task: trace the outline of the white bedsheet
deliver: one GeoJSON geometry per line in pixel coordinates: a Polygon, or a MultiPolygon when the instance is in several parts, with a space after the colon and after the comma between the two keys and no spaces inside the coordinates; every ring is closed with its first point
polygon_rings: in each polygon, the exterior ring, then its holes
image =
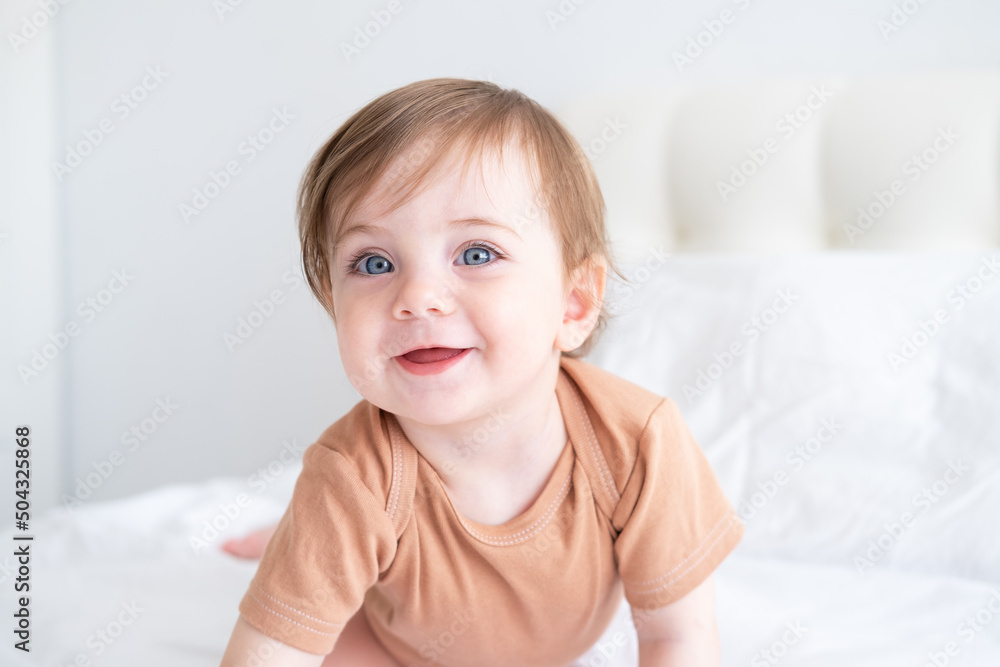
{"type": "MultiPolygon", "coordinates": [[[[255,563],[234,559],[216,549],[217,543],[197,554],[187,543],[204,519],[248,488],[240,480],[220,480],[202,485],[169,487],[124,500],[84,507],[71,516],[50,516],[38,523],[38,555],[33,575],[38,587],[33,603],[35,631],[30,659],[4,645],[0,657],[3,665],[69,666],[81,655],[104,667],[216,667],[237,615],[236,606],[254,572],[255,563]],[[110,645],[101,640],[98,631],[115,634],[118,621],[130,620],[110,645]]],[[[875,569],[861,577],[849,567],[742,556],[738,551],[717,572],[717,606],[725,665],[767,664],[760,652],[791,638],[795,641],[777,649],[785,665],[876,667],[923,665],[928,652],[940,652],[952,641],[961,651],[954,665],[995,667],[1000,652],[1000,585],[994,582],[875,569]],[[956,629],[968,617],[982,616],[991,601],[997,612],[981,632],[959,634],[956,629]],[[801,635],[788,634],[790,623],[801,635]]],[[[635,666],[637,648],[625,606],[592,653],[576,663],[582,666],[635,666]],[[616,631],[628,635],[628,644],[618,649],[612,637],[616,631]]],[[[232,529],[237,534],[281,515],[281,503],[261,495],[232,529]]]]}

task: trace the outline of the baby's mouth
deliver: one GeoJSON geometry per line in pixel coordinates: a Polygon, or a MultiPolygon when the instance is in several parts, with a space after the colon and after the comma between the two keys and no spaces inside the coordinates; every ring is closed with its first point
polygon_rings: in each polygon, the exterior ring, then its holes
{"type": "Polygon", "coordinates": [[[447,360],[463,352],[467,348],[458,348],[430,347],[411,351],[401,355],[408,361],[418,364],[427,364],[447,360]]]}

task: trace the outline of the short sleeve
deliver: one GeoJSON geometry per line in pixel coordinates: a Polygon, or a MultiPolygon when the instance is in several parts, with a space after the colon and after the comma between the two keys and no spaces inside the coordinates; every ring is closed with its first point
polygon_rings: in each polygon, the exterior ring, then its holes
{"type": "Polygon", "coordinates": [[[393,526],[385,510],[385,499],[380,501],[363,482],[348,460],[335,450],[317,443],[310,446],[303,455],[303,469],[296,483],[290,504],[269,543],[249,588],[239,605],[240,615],[260,632],[287,645],[314,654],[326,654],[331,651],[345,624],[361,607],[366,592],[395,557],[396,541],[393,526]]]}
{"type": "Polygon", "coordinates": [[[703,453],[686,426],[675,403],[667,397],[658,405],[651,415],[641,435],[634,467],[626,483],[612,519],[615,526],[621,527],[615,543],[615,550],[626,598],[633,608],[650,610],[659,608],[678,600],[703,582],[735,547],[743,536],[743,524],[724,495],[716,477],[703,453]]]}

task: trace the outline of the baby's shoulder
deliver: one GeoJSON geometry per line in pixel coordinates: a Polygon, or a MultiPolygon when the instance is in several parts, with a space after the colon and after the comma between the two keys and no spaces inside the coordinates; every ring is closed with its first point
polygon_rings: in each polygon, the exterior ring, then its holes
{"type": "Polygon", "coordinates": [[[623,436],[638,437],[657,408],[670,400],[615,374],[588,362],[572,358],[563,358],[562,367],[578,387],[593,422],[595,417],[605,427],[623,436]]]}
{"type": "Polygon", "coordinates": [[[307,448],[303,455],[303,475],[311,476],[319,480],[342,480],[345,476],[357,479],[377,497],[386,498],[391,486],[394,466],[392,443],[385,420],[379,408],[363,399],[347,413],[323,431],[317,440],[307,448]]]}
{"type": "Polygon", "coordinates": [[[562,407],[568,430],[581,444],[584,466],[596,480],[613,479],[613,490],[609,487],[610,499],[604,499],[605,505],[616,501],[632,476],[637,464],[642,458],[651,441],[657,440],[664,430],[664,422],[674,421],[676,406],[673,401],[590,363],[571,358],[563,360],[562,366],[579,391],[564,393],[570,397],[562,407]],[[587,442],[595,443],[596,447],[586,447],[587,442]],[[574,406],[577,396],[581,404],[574,406]]]}

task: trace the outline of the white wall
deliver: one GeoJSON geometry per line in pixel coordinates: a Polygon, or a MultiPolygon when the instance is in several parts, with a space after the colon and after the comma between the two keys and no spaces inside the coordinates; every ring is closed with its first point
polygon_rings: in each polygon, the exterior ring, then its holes
{"type": "Polygon", "coordinates": [[[61,268],[69,248],[63,243],[59,190],[49,171],[49,162],[57,141],[59,108],[56,80],[56,35],[52,24],[41,30],[29,41],[30,47],[15,51],[5,34],[20,18],[38,8],[26,0],[14,0],[0,4],[0,23],[4,30],[4,43],[0,48],[0,314],[0,453],[0,486],[10,511],[3,521],[13,521],[15,427],[28,426],[31,430],[30,501],[35,509],[55,503],[68,459],[62,455],[68,448],[67,383],[69,336],[61,332],[65,324],[65,274],[61,268]],[[51,356],[51,361],[39,355],[37,375],[27,374],[24,382],[16,366],[29,366],[34,352],[51,356]],[[64,339],[65,350],[57,346],[64,339]]]}
{"type": "MultiPolygon", "coordinates": [[[[277,456],[285,440],[307,444],[359,399],[340,368],[332,327],[299,278],[293,208],[295,188],[310,154],[348,115],[371,98],[401,84],[434,76],[484,77],[522,90],[553,109],[596,90],[794,75],[859,75],[945,68],[979,68],[1000,66],[1000,3],[983,0],[923,3],[899,30],[883,38],[877,23],[890,17],[893,1],[668,3],[587,1],[553,27],[545,12],[559,12],[560,2],[465,3],[400,0],[401,11],[348,63],[340,46],[389,2],[318,3],[244,0],[220,17],[212,0],[140,3],[89,0],[70,3],[18,52],[4,44],[3,176],[0,266],[4,304],[14,317],[3,325],[3,462],[8,460],[11,424],[30,421],[39,435],[35,454],[47,467],[36,485],[46,502],[73,489],[117,450],[121,457],[88,500],[116,497],[168,482],[201,480],[214,475],[244,475],[277,456]],[[56,329],[72,319],[81,332],[26,388],[15,371],[56,329]],[[185,224],[178,208],[232,159],[241,169],[205,210],[185,224]],[[285,300],[247,341],[230,352],[222,337],[276,289],[285,300]],[[680,69],[672,56],[726,8],[734,20],[692,63],[680,69]],[[102,123],[113,128],[73,171],[58,181],[51,165],[102,123]],[[276,108],[295,116],[253,160],[239,150],[248,135],[268,126],[276,108]],[[157,429],[130,452],[121,434],[144,421],[157,429]],[[148,88],[127,116],[115,102],[145,81],[148,88]],[[159,399],[178,406],[163,423],[150,422],[159,399]],[[77,305],[101,296],[111,298],[93,318],[77,305]],[[127,286],[113,280],[116,271],[126,271],[127,286]]],[[[6,2],[0,14],[5,37],[38,9],[36,2],[6,2]]]]}

